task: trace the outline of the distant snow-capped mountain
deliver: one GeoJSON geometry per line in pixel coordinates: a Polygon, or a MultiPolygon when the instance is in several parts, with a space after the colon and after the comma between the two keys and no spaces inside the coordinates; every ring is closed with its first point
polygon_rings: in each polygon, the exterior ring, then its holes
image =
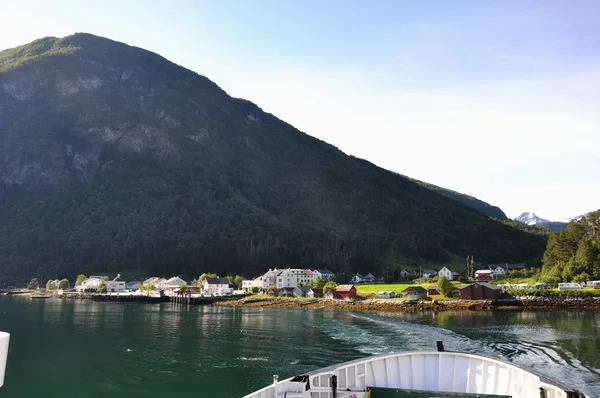
{"type": "Polygon", "coordinates": [[[531,226],[540,224],[549,223],[550,221],[537,216],[535,213],[531,212],[525,212],[515,218],[515,220],[531,226]]]}

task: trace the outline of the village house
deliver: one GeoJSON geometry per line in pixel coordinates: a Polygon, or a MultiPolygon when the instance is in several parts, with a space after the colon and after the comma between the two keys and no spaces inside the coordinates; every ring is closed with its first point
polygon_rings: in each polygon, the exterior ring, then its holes
{"type": "Polygon", "coordinates": [[[233,293],[233,285],[229,279],[225,278],[205,278],[203,282],[203,293],[212,296],[216,295],[229,294],[233,293]]]}
{"type": "Polygon", "coordinates": [[[404,280],[414,279],[418,278],[418,272],[415,270],[408,270],[404,269],[399,272],[399,279],[404,280]]]}
{"type": "Polygon", "coordinates": [[[416,299],[421,299],[426,297],[427,295],[427,290],[424,288],[420,286],[412,286],[403,290],[403,296],[407,298],[416,299]]]}
{"type": "Polygon", "coordinates": [[[163,285],[166,280],[164,278],[158,277],[150,277],[142,282],[143,285],[154,285],[157,290],[161,290],[163,289],[163,285]]]}
{"type": "Polygon", "coordinates": [[[294,290],[298,288],[290,287],[284,287],[280,289],[278,295],[282,297],[293,297],[294,295],[294,290]]]}
{"type": "Polygon", "coordinates": [[[294,288],[292,293],[294,297],[306,297],[306,295],[311,288],[307,286],[300,286],[302,287],[298,287],[294,288]]]}
{"type": "Polygon", "coordinates": [[[357,273],[351,278],[351,282],[354,283],[360,283],[364,281],[364,276],[359,273],[357,273]]]}
{"type": "Polygon", "coordinates": [[[262,276],[257,277],[257,278],[249,280],[243,280],[242,283],[242,290],[246,293],[247,293],[251,292],[253,288],[258,288],[260,291],[263,287],[263,285],[262,276]]]}
{"type": "Polygon", "coordinates": [[[120,274],[111,281],[106,281],[105,284],[106,288],[106,292],[111,293],[115,293],[124,292],[126,287],[126,283],[120,278],[120,274]]]}
{"type": "Polygon", "coordinates": [[[427,292],[428,296],[436,296],[440,295],[440,293],[437,288],[431,287],[427,289],[427,292]]]}
{"type": "Polygon", "coordinates": [[[262,289],[265,290],[270,286],[276,286],[277,280],[277,276],[282,272],[276,268],[272,270],[270,268],[262,277],[262,289]]]}
{"type": "Polygon", "coordinates": [[[493,272],[494,277],[502,276],[506,274],[506,271],[504,267],[498,266],[497,267],[493,269],[492,274],[493,272]]]}
{"type": "Polygon", "coordinates": [[[336,298],[345,299],[352,299],[356,297],[356,292],[357,294],[356,288],[352,285],[340,285],[335,288],[335,294],[336,298]]]}
{"type": "Polygon", "coordinates": [[[371,283],[375,281],[375,276],[373,274],[369,273],[364,277],[363,282],[366,282],[371,283]]]}
{"type": "Polygon", "coordinates": [[[311,270],[305,269],[291,269],[287,269],[279,271],[281,272],[276,276],[276,282],[275,286],[280,289],[284,287],[297,287],[300,285],[305,285],[313,282],[316,276],[311,270]]]}
{"type": "Polygon", "coordinates": [[[493,274],[491,270],[477,270],[479,271],[475,271],[475,281],[480,282],[484,282],[493,280],[493,274]]]}
{"type": "Polygon", "coordinates": [[[379,291],[375,296],[375,298],[388,299],[393,298],[396,296],[394,292],[392,291],[379,291]]]}
{"type": "Polygon", "coordinates": [[[320,268],[318,268],[313,271],[316,276],[321,278],[324,281],[329,281],[334,280],[335,276],[333,272],[328,269],[320,268]]]}
{"type": "Polygon", "coordinates": [[[425,278],[432,278],[438,275],[437,271],[433,270],[423,270],[422,273],[422,277],[425,278]]]}
{"type": "Polygon", "coordinates": [[[310,288],[306,293],[306,297],[313,298],[317,298],[322,297],[323,293],[323,292],[321,288],[310,288]]]}
{"type": "Polygon", "coordinates": [[[325,293],[325,298],[329,300],[332,300],[336,298],[335,291],[335,289],[328,289],[325,293]]]}
{"type": "Polygon", "coordinates": [[[163,282],[162,286],[164,291],[172,292],[182,286],[187,286],[187,282],[184,280],[178,277],[173,277],[163,282]]]}
{"type": "Polygon", "coordinates": [[[526,264],[524,263],[506,263],[505,269],[508,271],[521,271],[527,268],[526,264]]]}
{"type": "Polygon", "coordinates": [[[494,300],[498,298],[502,293],[502,288],[488,283],[482,282],[477,282],[460,289],[460,298],[463,300],[494,300]]]}
{"type": "Polygon", "coordinates": [[[139,289],[141,285],[141,281],[129,281],[131,282],[126,282],[125,286],[126,290],[133,291],[135,291],[139,289]]]}
{"type": "Polygon", "coordinates": [[[92,275],[78,286],[76,286],[76,289],[80,291],[96,291],[100,285],[103,279],[104,280],[109,278],[106,276],[92,275]]]}
{"type": "Polygon", "coordinates": [[[438,272],[439,277],[443,276],[448,280],[453,280],[454,278],[453,272],[445,266],[438,272]]]}

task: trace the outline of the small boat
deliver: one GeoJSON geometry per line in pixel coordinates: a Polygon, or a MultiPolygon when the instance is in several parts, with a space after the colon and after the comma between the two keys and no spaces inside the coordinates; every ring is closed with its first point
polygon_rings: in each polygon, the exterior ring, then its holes
{"type": "Polygon", "coordinates": [[[52,297],[48,295],[31,295],[30,298],[33,299],[46,299],[52,297]]]}
{"type": "Polygon", "coordinates": [[[334,365],[281,381],[274,375],[272,385],[245,396],[244,398],[415,398],[477,397],[482,398],[585,398],[584,394],[557,381],[553,380],[530,369],[490,357],[466,353],[445,351],[442,343],[438,341],[438,351],[424,351],[383,354],[334,365]]]}

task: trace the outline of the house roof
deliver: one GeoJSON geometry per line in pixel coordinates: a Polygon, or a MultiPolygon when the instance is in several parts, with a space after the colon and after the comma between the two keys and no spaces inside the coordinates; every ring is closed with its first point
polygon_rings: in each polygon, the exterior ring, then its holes
{"type": "Polygon", "coordinates": [[[526,268],[526,264],[524,263],[515,263],[511,264],[507,264],[507,268],[510,269],[522,269],[526,268]]]}
{"type": "Polygon", "coordinates": [[[291,287],[284,287],[279,290],[280,292],[282,291],[289,292],[289,293],[293,292],[295,288],[291,287]]]}
{"type": "Polygon", "coordinates": [[[318,272],[322,274],[334,274],[333,272],[328,269],[318,268],[320,269],[316,269],[313,271],[318,272]]]}
{"type": "Polygon", "coordinates": [[[305,274],[310,276],[314,275],[314,272],[313,271],[309,269],[304,269],[306,270],[303,270],[305,274]]]}
{"type": "Polygon", "coordinates": [[[458,290],[461,290],[466,289],[474,285],[479,285],[487,288],[493,290],[502,290],[502,288],[498,286],[489,283],[481,282],[475,282],[475,283],[468,285],[458,290]]]}
{"type": "Polygon", "coordinates": [[[224,285],[222,284],[232,285],[231,281],[227,278],[205,278],[205,283],[211,285],[224,285]]]}
{"type": "Polygon", "coordinates": [[[322,293],[322,289],[320,288],[311,288],[310,290],[314,291],[312,292],[318,294],[322,293]]]}
{"type": "Polygon", "coordinates": [[[298,289],[305,293],[311,290],[311,287],[307,286],[300,286],[302,287],[298,287],[298,289]]]}
{"type": "Polygon", "coordinates": [[[425,274],[437,273],[437,271],[433,270],[423,270],[422,273],[425,274]]]}
{"type": "Polygon", "coordinates": [[[403,292],[409,291],[413,291],[422,293],[426,293],[427,291],[426,289],[420,286],[411,286],[413,287],[409,287],[403,290],[403,292]]]}
{"type": "Polygon", "coordinates": [[[485,274],[492,273],[492,271],[490,270],[478,270],[474,272],[476,273],[474,274],[485,274]]]}
{"type": "Polygon", "coordinates": [[[355,289],[354,285],[340,285],[335,288],[336,292],[345,292],[350,291],[353,289],[355,289]]]}

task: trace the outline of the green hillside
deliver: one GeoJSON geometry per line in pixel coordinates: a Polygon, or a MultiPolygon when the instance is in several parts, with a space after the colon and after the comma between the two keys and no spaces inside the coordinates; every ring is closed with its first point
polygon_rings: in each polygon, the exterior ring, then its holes
{"type": "Polygon", "coordinates": [[[147,51],[88,34],[78,34],[61,39],[47,38],[0,53],[0,252],[0,284],[34,276],[41,278],[67,276],[98,270],[138,269],[141,273],[196,275],[206,271],[239,272],[250,275],[274,266],[326,266],[343,272],[392,267],[401,260],[439,262],[472,254],[481,262],[515,262],[539,259],[545,247],[545,237],[510,227],[417,183],[341,152],[337,148],[303,133],[250,102],[231,97],[210,80],[147,51]]]}

